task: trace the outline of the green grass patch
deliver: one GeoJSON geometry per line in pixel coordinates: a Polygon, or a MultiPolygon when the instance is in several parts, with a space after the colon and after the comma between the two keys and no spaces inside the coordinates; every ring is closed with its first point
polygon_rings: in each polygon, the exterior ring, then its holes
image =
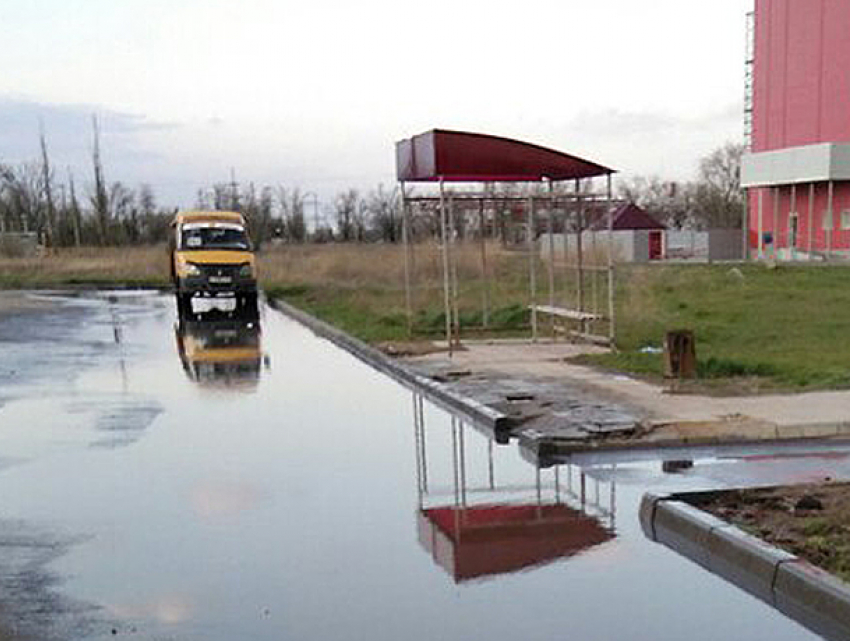
{"type": "MultiPolygon", "coordinates": [[[[277,286],[273,285],[266,288],[267,295],[271,298],[279,298],[367,342],[443,339],[445,335],[445,314],[442,309],[429,308],[421,310],[413,316],[412,333],[408,332],[407,315],[402,302],[400,306],[397,292],[380,288],[294,285],[277,286]]],[[[469,332],[471,328],[479,328],[477,334],[490,336],[515,335],[526,330],[529,320],[528,309],[518,304],[501,306],[491,312],[487,328],[483,330],[483,314],[481,310],[459,308],[460,323],[469,332]]]]}
{"type": "Polygon", "coordinates": [[[640,349],[648,345],[661,346],[667,330],[692,329],[697,339],[698,377],[705,379],[756,377],[766,379],[772,386],[799,390],[817,388],[850,388],[850,344],[846,339],[850,334],[850,269],[844,266],[782,266],[772,269],[756,264],[741,266],[645,266],[622,269],[617,300],[619,326],[618,339],[619,354],[598,359],[598,365],[611,366],[638,374],[662,375],[662,358],[640,358],[640,349]]]}

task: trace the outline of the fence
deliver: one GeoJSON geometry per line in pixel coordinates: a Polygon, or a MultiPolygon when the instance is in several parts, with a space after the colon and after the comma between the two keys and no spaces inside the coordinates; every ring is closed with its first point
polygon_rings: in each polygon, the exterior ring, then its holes
{"type": "Polygon", "coordinates": [[[40,246],[37,233],[33,232],[2,232],[0,235],[0,256],[7,257],[25,257],[37,255],[40,246]]]}

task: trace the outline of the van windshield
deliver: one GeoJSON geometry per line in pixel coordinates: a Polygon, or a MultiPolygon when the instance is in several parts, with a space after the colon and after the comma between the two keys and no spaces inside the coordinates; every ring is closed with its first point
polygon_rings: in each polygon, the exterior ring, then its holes
{"type": "Polygon", "coordinates": [[[250,249],[249,241],[244,229],[236,226],[194,226],[183,228],[181,236],[181,248],[185,250],[238,250],[245,251],[250,249]]]}

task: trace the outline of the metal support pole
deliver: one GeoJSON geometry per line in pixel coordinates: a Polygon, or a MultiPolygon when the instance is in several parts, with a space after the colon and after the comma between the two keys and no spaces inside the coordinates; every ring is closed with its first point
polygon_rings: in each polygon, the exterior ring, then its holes
{"type": "Polygon", "coordinates": [[[414,436],[416,455],[416,469],[417,481],[418,499],[420,510],[423,504],[422,462],[421,455],[421,451],[422,453],[419,420],[417,393],[413,393],[412,397],[413,403],[414,429],[414,436]]]}
{"type": "Polygon", "coordinates": [[[489,486],[490,490],[495,490],[494,458],[494,443],[493,439],[488,439],[488,470],[489,486]]]}
{"type": "Polygon", "coordinates": [[[585,509],[586,503],[586,478],[585,474],[582,470],[580,473],[580,500],[582,511],[586,510],[585,509]]]}
{"type": "Polygon", "coordinates": [[[536,481],[536,495],[537,503],[538,517],[542,516],[541,515],[542,501],[542,487],[541,470],[539,465],[535,465],[536,481]]]}
{"type": "Polygon", "coordinates": [[[758,237],[757,241],[758,259],[762,259],[764,256],[764,229],[763,212],[764,188],[760,187],[758,190],[758,237]]]}
{"type": "MultiPolygon", "coordinates": [[[[598,249],[597,242],[597,232],[593,231],[591,235],[591,247],[594,263],[594,267],[591,279],[592,291],[592,305],[591,312],[595,317],[599,316],[598,284],[597,283],[599,279],[598,249]]],[[[591,327],[593,323],[591,320],[591,327]]]]}
{"type": "Polygon", "coordinates": [[[452,305],[453,327],[453,335],[456,346],[460,344],[460,326],[458,305],[459,295],[459,291],[457,261],[457,254],[454,241],[457,231],[453,196],[450,194],[448,199],[450,228],[449,240],[451,272],[452,305]]]}
{"type": "Polygon", "coordinates": [[[615,462],[612,466],[612,471],[610,479],[610,488],[609,511],[611,519],[611,525],[613,528],[616,512],[616,482],[617,466],[615,462]]]}
{"type": "Polygon", "coordinates": [[[460,489],[459,466],[459,456],[458,435],[457,420],[453,415],[451,419],[453,459],[454,500],[454,519],[455,531],[459,541],[460,535],[460,524],[461,506],[460,489]]]}
{"type": "Polygon", "coordinates": [[[744,189],[743,192],[744,196],[743,201],[742,224],[742,259],[746,262],[748,259],[748,249],[749,245],[748,241],[749,225],[749,205],[750,189],[744,189]]]}
{"type": "Polygon", "coordinates": [[[464,508],[467,504],[467,485],[466,478],[465,455],[465,426],[463,421],[459,421],[458,434],[459,432],[459,451],[460,473],[461,503],[464,508]]]}
{"type": "Polygon", "coordinates": [[[560,475],[560,466],[556,465],[554,470],[555,480],[555,500],[556,504],[561,504],[560,475]]]}
{"type": "Polygon", "coordinates": [[[447,215],[445,203],[445,196],[444,183],[441,177],[439,182],[440,194],[440,220],[441,230],[443,274],[444,307],[445,321],[445,333],[448,346],[449,357],[453,357],[453,352],[451,312],[450,271],[448,242],[447,215]]]}
{"type": "Polygon", "coordinates": [[[563,252],[563,273],[562,277],[565,284],[563,299],[563,306],[567,308],[570,306],[569,296],[568,292],[571,273],[569,256],[570,250],[570,234],[568,233],[569,211],[569,207],[565,206],[562,213],[562,229],[564,229],[562,246],[563,252]]]}
{"type": "Polygon", "coordinates": [[[773,187],[773,214],[772,225],[773,233],[772,252],[774,261],[777,257],[777,248],[779,241],[779,213],[781,192],[778,187],[773,187]]]}
{"type": "Polygon", "coordinates": [[[828,256],[831,261],[832,257],[833,239],[833,231],[835,224],[833,211],[834,201],[834,183],[830,180],[828,184],[828,220],[829,224],[828,231],[828,256]]]}
{"type": "Polygon", "coordinates": [[[614,258],[613,213],[612,178],[610,173],[607,176],[608,238],[609,242],[608,253],[608,303],[609,325],[609,336],[611,347],[614,348],[615,344],[616,329],[615,318],[615,302],[614,298],[615,276],[614,258]]]}
{"type": "Polygon", "coordinates": [[[457,420],[453,415],[451,418],[452,443],[453,455],[452,459],[453,465],[453,480],[454,500],[455,508],[459,507],[461,502],[460,498],[459,455],[457,420]]]}
{"type": "MultiPolygon", "coordinates": [[[[549,299],[549,307],[555,307],[555,270],[554,265],[555,257],[554,226],[554,202],[551,196],[551,180],[550,183],[550,197],[548,211],[547,223],[549,239],[548,248],[548,259],[547,263],[548,273],[549,299]]],[[[555,337],[555,315],[550,313],[551,319],[551,333],[554,340],[555,337]]]]}
{"type": "Polygon", "coordinates": [[[482,297],[482,322],[485,329],[489,327],[489,313],[490,301],[489,303],[490,288],[487,262],[486,241],[486,233],[485,204],[483,199],[479,203],[479,210],[480,248],[483,286],[482,297]]]}
{"type": "Polygon", "coordinates": [[[425,417],[424,412],[424,397],[419,394],[418,401],[419,422],[422,448],[421,461],[422,459],[422,472],[423,490],[427,495],[428,491],[428,469],[427,458],[426,435],[425,417]]]}
{"type": "MultiPolygon", "coordinates": [[[[577,304],[576,309],[580,312],[584,312],[584,278],[583,253],[584,249],[583,244],[583,200],[580,193],[581,187],[581,183],[579,179],[575,179],[576,210],[576,277],[577,281],[576,286],[577,304]]],[[[582,331],[586,330],[582,321],[581,325],[582,331]]]]}
{"type": "Polygon", "coordinates": [[[534,220],[535,216],[534,205],[534,199],[532,195],[528,200],[527,223],[527,240],[529,260],[530,294],[531,317],[532,339],[536,344],[538,337],[537,308],[536,275],[536,256],[534,234],[534,220]]]}
{"type": "Polygon", "coordinates": [[[410,228],[409,213],[406,201],[406,195],[405,184],[402,180],[400,183],[400,200],[402,227],[402,234],[404,257],[405,301],[407,321],[407,332],[408,338],[412,337],[413,321],[413,315],[411,285],[411,267],[410,244],[410,228]]]}
{"type": "Polygon", "coordinates": [[[799,229],[799,218],[797,214],[797,193],[796,184],[792,184],[791,188],[789,212],[788,213],[788,222],[787,226],[788,230],[788,242],[790,254],[790,257],[793,261],[796,257],[796,253],[797,237],[799,229]],[[791,236],[791,220],[793,214],[794,215],[796,228],[795,227],[793,239],[791,236]]]}
{"type": "Polygon", "coordinates": [[[814,210],[815,188],[815,184],[810,182],[809,189],[808,216],[808,222],[807,227],[808,231],[807,240],[807,251],[809,259],[811,259],[811,255],[813,242],[813,226],[814,210]]]}

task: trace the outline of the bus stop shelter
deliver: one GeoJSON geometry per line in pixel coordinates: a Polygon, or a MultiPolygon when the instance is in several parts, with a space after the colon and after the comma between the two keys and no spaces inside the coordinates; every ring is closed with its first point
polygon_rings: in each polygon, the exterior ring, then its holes
{"type": "MultiPolygon", "coordinates": [[[[554,321],[556,317],[578,321],[582,329],[595,324],[605,324],[607,330],[602,337],[582,331],[587,337],[613,344],[615,328],[614,309],[614,276],[612,196],[612,169],[579,157],[530,143],[486,134],[435,129],[396,143],[396,171],[400,185],[405,259],[405,286],[408,327],[412,325],[413,309],[411,292],[410,229],[410,209],[412,204],[430,202],[438,206],[446,337],[450,354],[460,339],[460,315],[458,309],[458,273],[454,252],[457,209],[458,202],[479,204],[482,220],[485,202],[513,200],[524,208],[524,237],[529,259],[529,303],[533,341],[537,340],[539,315],[548,315],[554,321]],[[571,260],[564,254],[564,265],[577,273],[576,297],[571,306],[556,306],[554,245],[549,249],[549,305],[538,304],[537,245],[538,211],[545,209],[548,213],[549,242],[553,243],[553,231],[559,214],[565,230],[567,218],[573,217],[581,230],[584,208],[590,204],[605,206],[608,232],[607,264],[590,266],[584,263],[580,232],[577,236],[578,244],[571,260]],[[523,183],[527,185],[545,185],[544,189],[530,189],[519,195],[497,195],[487,187],[499,183],[523,183]],[[607,305],[599,305],[596,300],[596,273],[593,273],[593,300],[587,295],[585,281],[587,272],[598,272],[605,280],[607,305]],[[438,184],[439,193],[430,195],[411,195],[407,189],[410,183],[438,184]],[[448,189],[448,183],[476,183],[484,187],[482,191],[448,189]],[[604,193],[588,191],[587,184],[600,177],[605,179],[604,193]]],[[[487,279],[486,250],[482,239],[482,278],[487,279]]],[[[484,319],[487,314],[485,298],[484,319]]]]}

